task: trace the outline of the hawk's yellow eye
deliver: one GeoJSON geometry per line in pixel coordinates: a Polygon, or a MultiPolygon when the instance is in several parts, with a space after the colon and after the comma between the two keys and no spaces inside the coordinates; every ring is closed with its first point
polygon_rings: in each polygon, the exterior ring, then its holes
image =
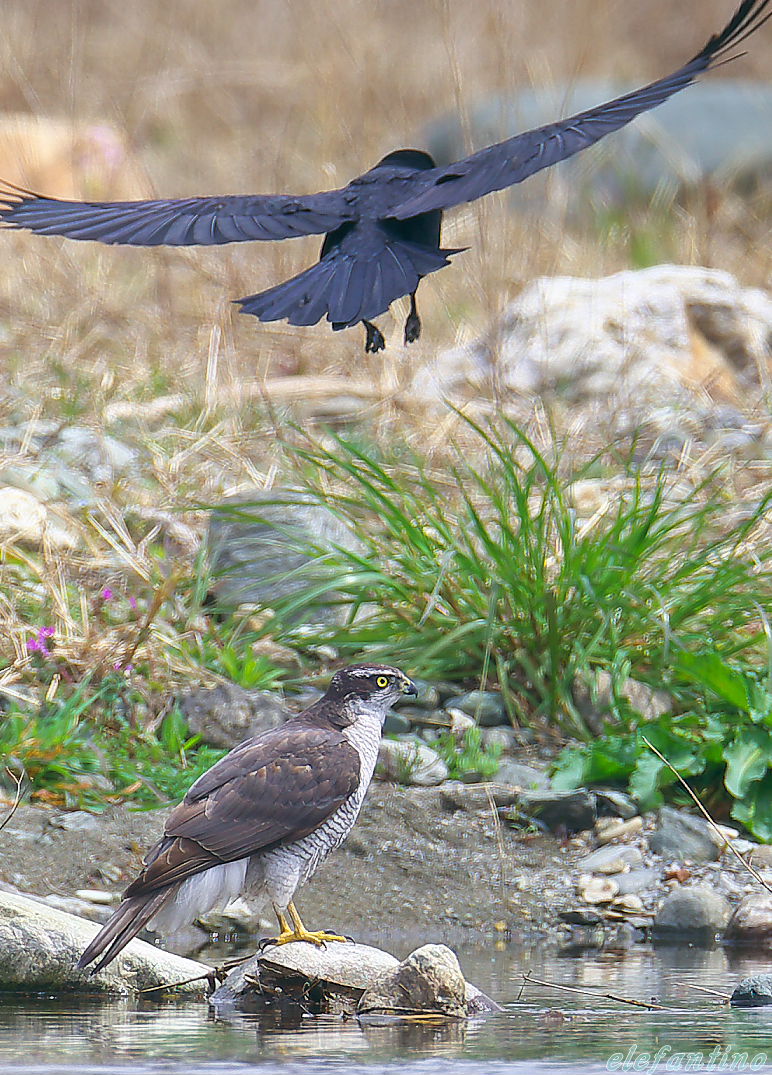
{"type": "Polygon", "coordinates": [[[376,683],[379,688],[386,688],[389,683],[388,677],[384,676],[385,675],[381,675],[376,678],[376,683]]]}

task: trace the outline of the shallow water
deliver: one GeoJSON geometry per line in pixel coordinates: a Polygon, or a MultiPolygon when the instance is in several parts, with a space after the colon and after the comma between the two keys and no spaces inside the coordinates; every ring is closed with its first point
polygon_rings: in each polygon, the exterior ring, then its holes
{"type": "MultiPolygon", "coordinates": [[[[0,1000],[0,1075],[58,1075],[241,1075],[254,1069],[262,1075],[309,1075],[354,1072],[433,1075],[545,1075],[552,1071],[772,1071],[772,1010],[734,1011],[693,984],[728,993],[743,975],[772,969],[772,961],[737,957],[724,949],[654,948],[638,945],[621,951],[572,953],[510,945],[501,947],[457,947],[467,977],[504,1006],[504,1011],[466,1025],[361,1027],[353,1020],[308,1017],[282,1025],[281,1016],[268,1021],[244,1014],[220,1021],[209,1014],[204,1003],[152,1005],[132,1002],[97,1003],[60,997],[6,998],[0,1000]],[[654,1011],[522,981],[524,972],[547,982],[645,1001],[655,997],[666,1009],[654,1011]]],[[[405,945],[390,944],[397,955],[405,945]]]]}

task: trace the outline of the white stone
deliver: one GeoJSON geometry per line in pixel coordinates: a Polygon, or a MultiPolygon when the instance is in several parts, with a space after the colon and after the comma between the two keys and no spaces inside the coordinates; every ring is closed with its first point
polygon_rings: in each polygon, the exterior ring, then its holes
{"type": "Polygon", "coordinates": [[[135,939],[105,968],[94,975],[75,969],[77,960],[101,927],[94,923],[18,894],[0,890],[0,990],[22,990],[27,992],[39,990],[78,990],[127,995],[158,986],[168,986],[196,978],[201,980],[180,986],[175,991],[202,996],[207,983],[201,978],[211,970],[203,964],[164,952],[145,942],[135,939]]]}
{"type": "Polygon", "coordinates": [[[29,492],[10,486],[2,486],[0,490],[0,541],[19,542],[39,547],[46,543],[57,549],[72,549],[77,543],[76,538],[59,523],[53,519],[45,506],[29,492]]]}
{"type": "Polygon", "coordinates": [[[403,740],[383,739],[380,744],[377,769],[381,776],[407,785],[424,786],[434,786],[442,783],[448,779],[448,768],[438,754],[425,744],[415,739],[403,740]]]}
{"type": "Polygon", "coordinates": [[[635,403],[642,393],[660,404],[663,390],[688,396],[692,391],[732,392],[736,375],[768,368],[772,335],[772,298],[766,291],[741,287],[729,273],[699,267],[664,265],[637,271],[624,271],[599,280],[567,277],[539,278],[526,287],[506,312],[492,336],[438,355],[434,364],[418,369],[412,387],[417,394],[433,399],[455,398],[490,381],[494,371],[501,389],[535,395],[556,392],[570,400],[626,391],[635,403]]]}

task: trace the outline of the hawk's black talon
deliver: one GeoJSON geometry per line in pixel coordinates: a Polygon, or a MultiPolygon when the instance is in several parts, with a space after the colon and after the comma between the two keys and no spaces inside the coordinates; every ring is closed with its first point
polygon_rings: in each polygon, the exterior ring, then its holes
{"type": "Polygon", "coordinates": [[[356,943],[353,937],[343,934],[338,933],[336,930],[324,928],[321,932],[329,934],[336,937],[343,937],[346,942],[352,943],[356,943]]]}
{"type": "Polygon", "coordinates": [[[375,325],[365,319],[362,323],[366,329],[366,333],[365,352],[375,354],[385,349],[385,340],[381,332],[375,325]]]}
{"type": "Polygon", "coordinates": [[[259,940],[256,947],[256,952],[261,953],[268,947],[274,946],[277,944],[278,938],[274,937],[266,937],[259,940]]]}

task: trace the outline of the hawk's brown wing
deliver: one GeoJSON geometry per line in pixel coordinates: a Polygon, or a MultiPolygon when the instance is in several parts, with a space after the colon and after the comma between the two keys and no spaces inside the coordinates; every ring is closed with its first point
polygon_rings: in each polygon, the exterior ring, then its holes
{"type": "Polygon", "coordinates": [[[125,896],[142,895],[182,880],[218,864],[241,859],[263,849],[302,838],[323,823],[355,792],[359,784],[360,756],[340,732],[294,720],[241,744],[203,774],[168,818],[163,839],[147,855],[145,869],[126,891],[125,896]]]}

